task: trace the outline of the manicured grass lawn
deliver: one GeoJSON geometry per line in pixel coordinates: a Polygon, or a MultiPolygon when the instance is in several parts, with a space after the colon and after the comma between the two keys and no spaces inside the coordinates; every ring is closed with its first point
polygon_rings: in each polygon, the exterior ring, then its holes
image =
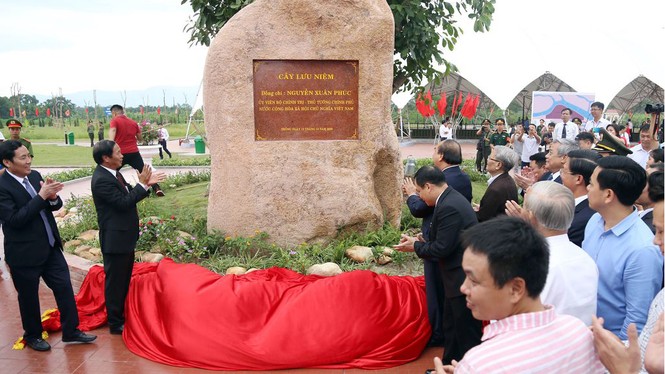
{"type": "Polygon", "coordinates": [[[34,144],[32,145],[35,156],[33,160],[32,165],[37,168],[40,166],[72,166],[87,167],[95,165],[92,155],[92,148],[88,147],[74,146],[67,146],[40,144],[34,144]]]}

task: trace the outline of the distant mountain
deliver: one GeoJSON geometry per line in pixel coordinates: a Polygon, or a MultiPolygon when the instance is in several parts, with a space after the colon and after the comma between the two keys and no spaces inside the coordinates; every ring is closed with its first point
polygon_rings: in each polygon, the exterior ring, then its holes
{"type": "MultiPolygon", "coordinates": [[[[194,105],[198,89],[196,86],[186,87],[162,86],[158,87],[151,87],[144,90],[126,90],[126,104],[124,104],[123,99],[125,92],[121,91],[112,91],[96,90],[97,104],[103,107],[110,106],[114,104],[124,105],[128,107],[136,107],[142,105],[159,106],[163,105],[165,96],[166,106],[171,106],[174,104],[183,104],[186,102],[190,105],[194,105]]],[[[68,93],[63,93],[64,97],[70,100],[78,106],[83,107],[87,100],[88,106],[93,106],[93,90],[68,93]]],[[[43,95],[35,94],[36,98],[41,102],[51,98],[51,95],[43,95]]]]}

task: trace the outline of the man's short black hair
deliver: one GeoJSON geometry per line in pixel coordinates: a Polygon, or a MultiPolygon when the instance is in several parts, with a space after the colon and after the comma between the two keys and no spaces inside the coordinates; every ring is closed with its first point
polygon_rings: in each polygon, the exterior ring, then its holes
{"type": "Polygon", "coordinates": [[[442,171],[437,168],[433,166],[422,166],[416,173],[414,177],[416,183],[420,188],[424,187],[426,183],[430,183],[438,186],[442,186],[446,182],[445,177],[442,171]]]}
{"type": "Polygon", "coordinates": [[[664,197],[664,175],[663,171],[655,171],[649,175],[648,180],[649,185],[648,190],[649,198],[652,202],[657,203],[655,202],[663,201],[664,197]]]}
{"type": "Polygon", "coordinates": [[[452,139],[447,139],[440,143],[437,147],[437,153],[443,156],[443,160],[447,163],[453,165],[458,165],[462,163],[462,152],[460,144],[456,141],[452,139]]]}
{"type": "Polygon", "coordinates": [[[583,176],[584,182],[588,187],[593,172],[597,166],[597,162],[602,156],[596,151],[584,149],[577,149],[579,150],[574,150],[568,153],[568,161],[570,173],[583,176]]]}
{"type": "Polygon", "coordinates": [[[497,287],[501,288],[509,281],[518,277],[524,279],[529,297],[534,298],[538,297],[544,288],[547,277],[549,264],[549,249],[546,240],[532,226],[521,219],[503,216],[473,226],[462,233],[462,244],[467,251],[486,256],[490,273],[497,287]]]}
{"type": "Polygon", "coordinates": [[[649,124],[647,124],[642,126],[641,125],[639,133],[642,133],[647,132],[651,133],[651,125],[649,124]]]}
{"type": "Polygon", "coordinates": [[[590,107],[592,107],[590,108],[596,107],[602,110],[604,110],[604,106],[605,107],[603,103],[601,102],[593,102],[590,107]]]}
{"type": "Polygon", "coordinates": [[[654,159],[654,162],[663,162],[664,160],[664,150],[661,148],[658,148],[654,149],[649,152],[650,156],[654,159]]]}
{"type": "Polygon", "coordinates": [[[598,160],[597,163],[601,169],[597,178],[600,189],[611,189],[615,194],[622,205],[629,206],[633,205],[640,195],[646,186],[647,178],[645,169],[628,157],[622,156],[608,156],[598,160]]]}
{"type": "Polygon", "coordinates": [[[15,151],[23,145],[22,143],[16,140],[7,140],[0,143],[0,161],[8,160],[12,162],[15,155],[15,151]]]}
{"type": "Polygon", "coordinates": [[[562,114],[564,111],[568,111],[570,115],[571,113],[571,116],[573,112],[572,109],[571,109],[567,107],[566,107],[562,109],[561,112],[562,114]]]}
{"type": "Polygon", "coordinates": [[[124,108],[122,106],[118,104],[115,104],[111,106],[110,110],[113,112],[115,111],[124,112],[124,108]]]}
{"type": "Polygon", "coordinates": [[[93,150],[93,158],[95,162],[100,166],[103,162],[103,156],[112,157],[113,155],[113,150],[116,143],[110,140],[101,140],[94,145],[93,150]]]}
{"type": "Polygon", "coordinates": [[[531,161],[535,161],[536,163],[539,167],[543,167],[546,163],[546,152],[539,152],[530,156],[529,159],[531,161]]]}
{"type": "Polygon", "coordinates": [[[588,132],[581,132],[576,136],[575,140],[579,141],[580,140],[585,140],[590,142],[593,144],[595,139],[593,134],[592,134],[588,132]]]}

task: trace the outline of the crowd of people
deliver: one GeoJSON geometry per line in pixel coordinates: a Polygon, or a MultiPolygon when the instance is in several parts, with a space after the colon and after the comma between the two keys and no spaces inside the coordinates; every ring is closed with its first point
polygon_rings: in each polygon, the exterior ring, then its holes
{"type": "Polygon", "coordinates": [[[656,140],[656,119],[640,128],[640,144],[629,148],[621,137],[623,130],[602,119],[603,103],[592,103],[593,118],[584,125],[571,117],[571,109],[561,110],[561,122],[550,124],[547,134],[540,134],[533,123],[526,130],[519,124],[511,135],[504,129],[505,121],[497,118],[494,132],[488,119],[479,130],[476,164],[477,170],[489,173],[488,188],[478,205],[472,204],[459,192],[472,190],[469,179],[459,167],[461,163],[461,146],[455,140],[447,139],[435,146],[433,156],[434,166],[426,166],[417,171],[413,179],[405,180],[403,188],[409,208],[414,216],[423,218],[421,232],[417,237],[403,235],[395,250],[415,253],[425,261],[428,309],[432,332],[431,346],[444,346],[442,359],[435,359],[436,373],[518,373],[535,372],[616,373],[663,373],[663,151],[656,140]],[[486,325],[478,336],[479,321],[486,325]]]}

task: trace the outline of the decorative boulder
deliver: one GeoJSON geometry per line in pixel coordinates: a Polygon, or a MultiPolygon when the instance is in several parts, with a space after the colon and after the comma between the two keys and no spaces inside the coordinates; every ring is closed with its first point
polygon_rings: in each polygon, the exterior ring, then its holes
{"type": "Polygon", "coordinates": [[[320,264],[316,264],[309,267],[306,272],[309,275],[316,275],[328,277],[338,275],[343,272],[339,265],[331,262],[320,264]]]}

